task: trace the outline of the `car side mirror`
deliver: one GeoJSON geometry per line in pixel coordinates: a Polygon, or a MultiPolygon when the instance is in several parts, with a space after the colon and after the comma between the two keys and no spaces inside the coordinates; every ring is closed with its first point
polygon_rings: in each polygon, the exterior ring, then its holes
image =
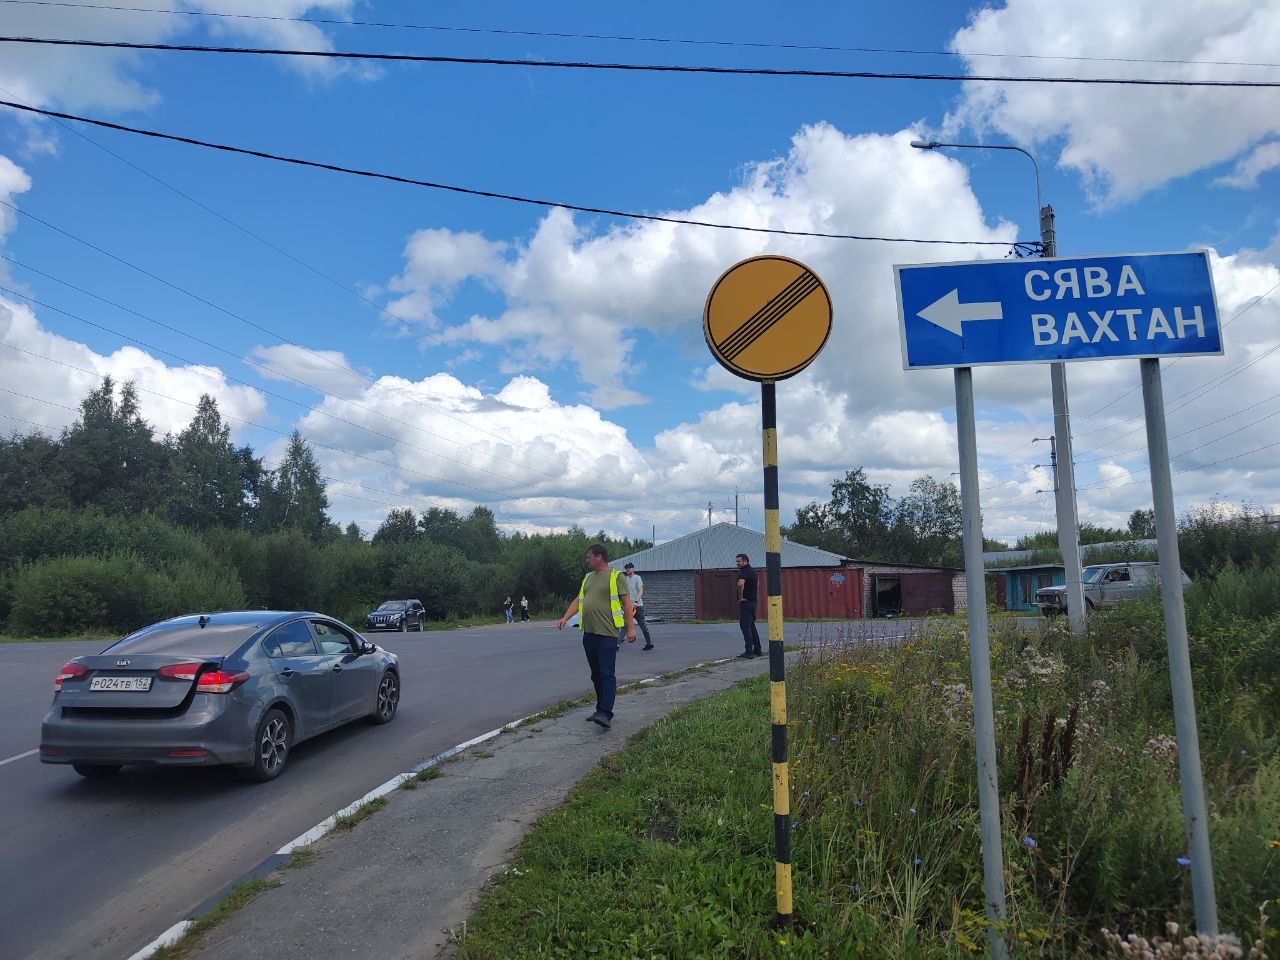
{"type": "Polygon", "coordinates": [[[377,649],[376,645],[370,640],[365,639],[361,641],[359,650],[360,654],[365,655],[374,653],[377,649]]]}

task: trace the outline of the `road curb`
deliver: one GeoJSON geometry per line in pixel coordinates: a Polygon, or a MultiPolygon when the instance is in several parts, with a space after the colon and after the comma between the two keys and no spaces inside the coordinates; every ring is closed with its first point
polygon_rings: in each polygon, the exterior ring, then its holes
{"type": "MultiPolygon", "coordinates": [[[[316,842],[332,831],[338,819],[353,812],[365,803],[388,794],[422,771],[438,765],[467,750],[517,728],[533,717],[539,716],[539,712],[512,721],[439,753],[386,781],[284,845],[279,850],[197,905],[187,917],[177,922],[154,940],[130,956],[127,960],[146,960],[159,950],[180,940],[192,923],[218,906],[232,889],[245,882],[266,876],[287,862],[295,851],[316,842]]],[[[729,662],[735,658],[729,657],[700,662],[670,673],[642,679],[625,686],[637,687],[659,683],[662,679],[729,662]]]]}

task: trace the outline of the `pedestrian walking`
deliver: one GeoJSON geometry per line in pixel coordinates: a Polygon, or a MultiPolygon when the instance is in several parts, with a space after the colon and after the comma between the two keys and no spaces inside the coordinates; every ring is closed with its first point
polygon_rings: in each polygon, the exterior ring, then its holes
{"type": "MultiPolygon", "coordinates": [[[[623,569],[633,610],[635,626],[643,632],[645,639],[644,651],[653,650],[654,646],[644,615],[644,585],[642,577],[635,570],[634,564],[628,562],[623,569]]],[[[625,629],[619,631],[618,639],[621,644],[625,629]]]]}
{"type": "Polygon", "coordinates": [[[756,625],[757,591],[758,586],[756,574],[746,554],[738,553],[734,559],[739,572],[736,587],[739,610],[739,620],[745,648],[738,658],[745,659],[762,656],[761,641],[756,625]]]}
{"type": "Polygon", "coordinates": [[[629,592],[620,574],[609,566],[606,546],[594,544],[586,550],[586,563],[589,569],[581,584],[578,597],[572,601],[557,625],[561,631],[575,612],[579,614],[579,627],[582,631],[583,645],[596,695],[596,710],[585,719],[607,729],[611,726],[616,695],[616,657],[620,640],[618,632],[621,628],[629,643],[634,643],[636,638],[629,592]]]}
{"type": "Polygon", "coordinates": [[[529,619],[529,602],[526,596],[522,595],[520,603],[520,614],[521,622],[527,622],[529,619]]]}
{"type": "Polygon", "coordinates": [[[507,596],[504,602],[505,619],[507,624],[511,624],[513,621],[513,605],[511,597],[507,596]]]}

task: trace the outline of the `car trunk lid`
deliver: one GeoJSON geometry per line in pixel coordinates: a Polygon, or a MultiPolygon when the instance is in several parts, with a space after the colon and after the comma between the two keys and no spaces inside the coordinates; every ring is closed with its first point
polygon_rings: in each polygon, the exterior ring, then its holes
{"type": "Polygon", "coordinates": [[[77,662],[87,670],[83,677],[62,682],[58,696],[63,707],[119,709],[171,709],[182,705],[192,690],[198,675],[222,664],[223,657],[182,657],[169,654],[147,654],[119,655],[103,654],[78,658],[77,662]]]}

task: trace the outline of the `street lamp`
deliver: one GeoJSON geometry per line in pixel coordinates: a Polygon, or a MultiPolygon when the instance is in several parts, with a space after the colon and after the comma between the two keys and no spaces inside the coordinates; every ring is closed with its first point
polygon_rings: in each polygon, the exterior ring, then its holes
{"type": "MultiPolygon", "coordinates": [[[[958,148],[1002,150],[1019,152],[1028,158],[1032,163],[1035,173],[1036,195],[1036,220],[1041,226],[1043,243],[1043,224],[1044,208],[1041,198],[1041,183],[1038,163],[1033,155],[1025,149],[1010,145],[990,145],[947,143],[935,141],[913,140],[910,146],[917,149],[928,150],[935,150],[941,148],[958,148]]],[[[1054,256],[1057,252],[1044,252],[1044,256],[1054,256]]]]}
{"type": "MultiPolygon", "coordinates": [[[[1065,568],[1065,592],[1070,623],[1075,633],[1083,632],[1085,611],[1081,574],[1078,514],[1065,364],[1059,361],[1050,364],[1052,401],[1054,409],[1057,489],[1056,506],[1059,545],[1065,568]]],[[[1035,171],[1037,215],[1041,238],[1041,255],[1046,258],[1056,257],[1056,230],[1053,207],[1042,205],[1039,166],[1034,156],[1025,149],[1011,145],[952,143],[916,140],[909,145],[921,150],[952,149],[1001,150],[1021,153],[1030,160],[1035,171]]]]}

